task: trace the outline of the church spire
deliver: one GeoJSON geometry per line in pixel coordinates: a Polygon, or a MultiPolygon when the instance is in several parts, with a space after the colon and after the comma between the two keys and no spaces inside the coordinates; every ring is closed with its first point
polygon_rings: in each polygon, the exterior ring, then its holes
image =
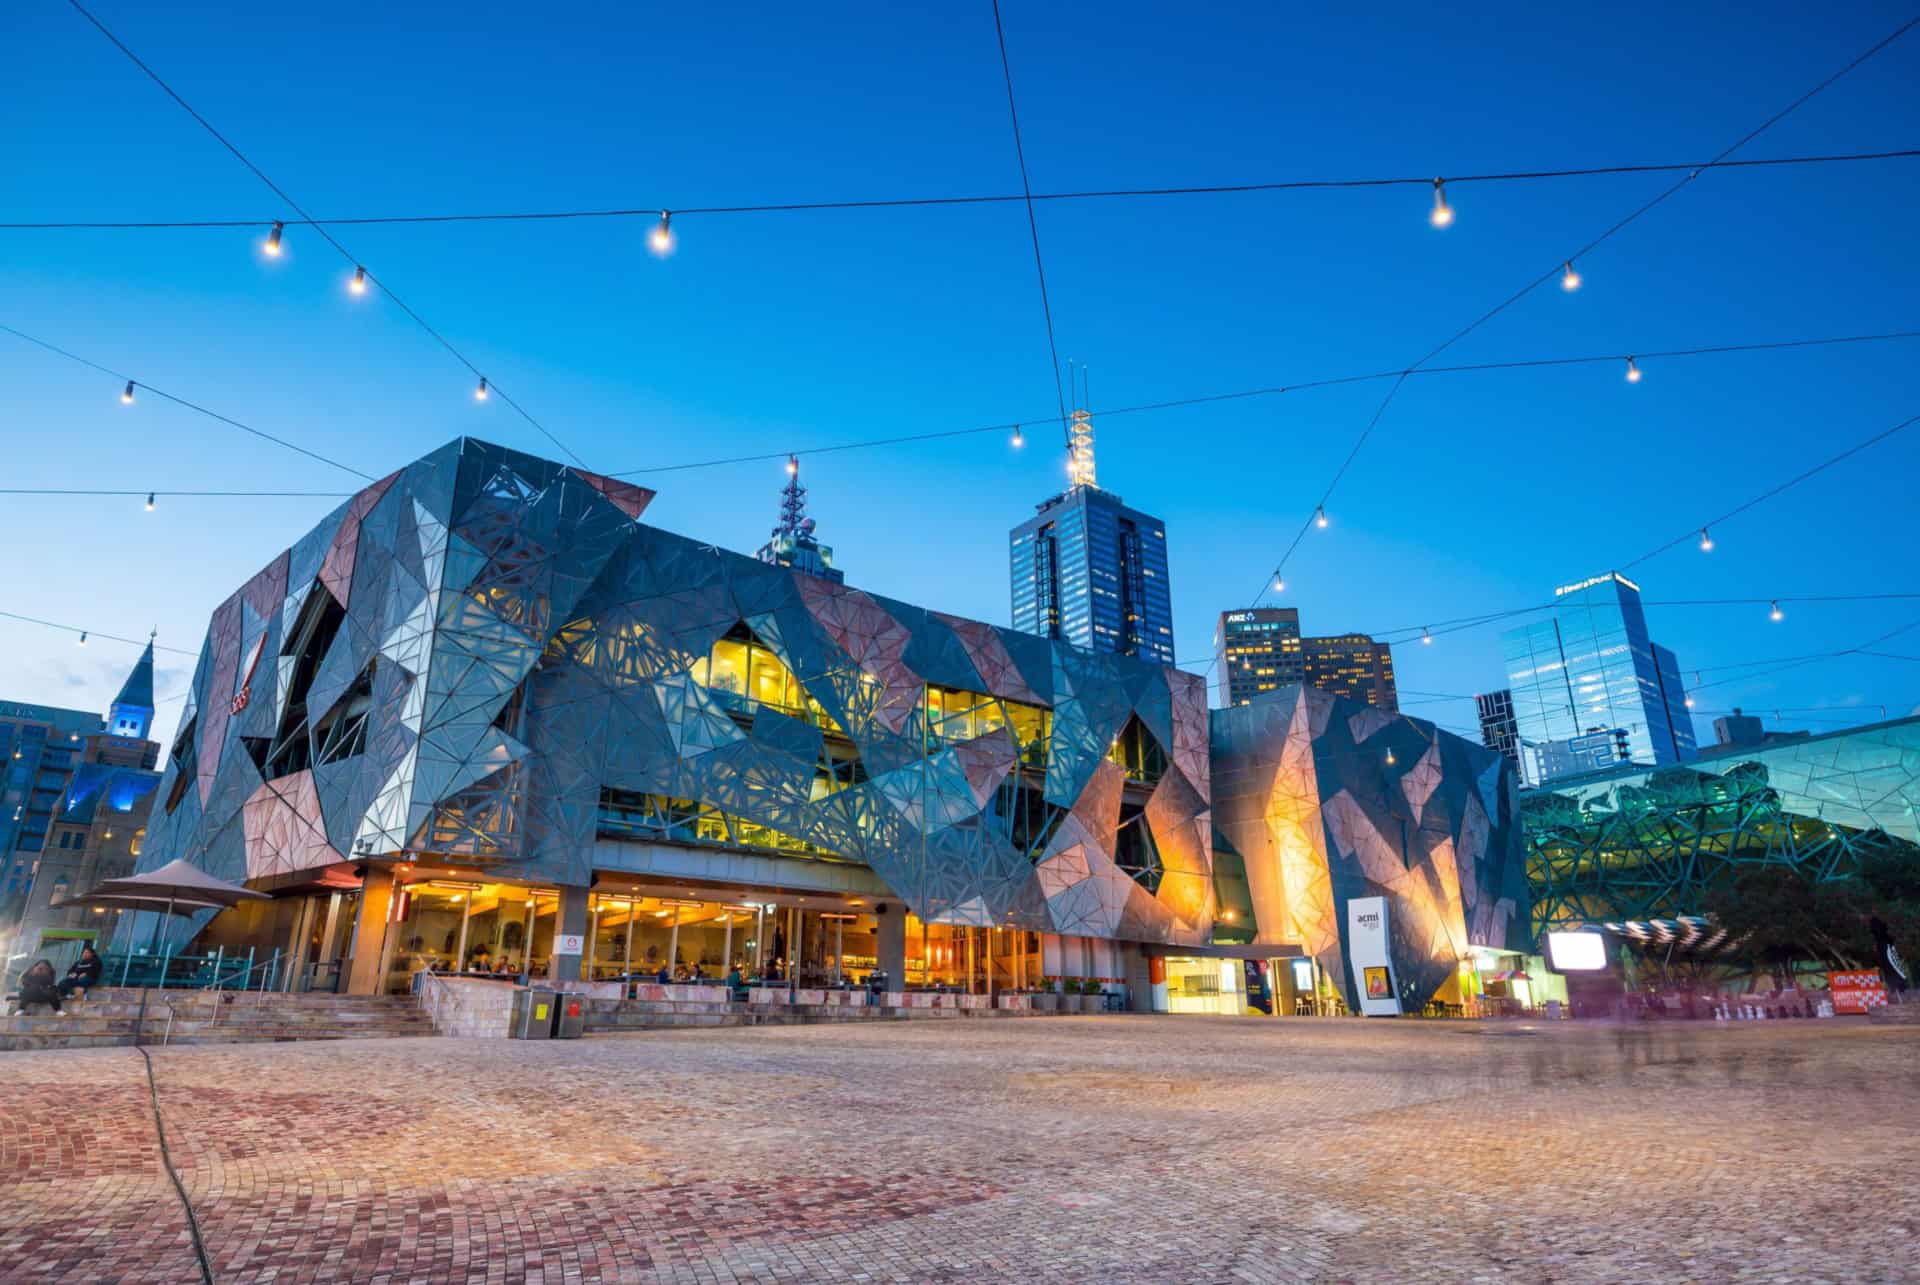
{"type": "Polygon", "coordinates": [[[141,656],[124,682],[108,713],[108,723],[112,736],[145,740],[151,726],[155,711],[153,676],[154,664],[154,643],[151,635],[141,656]]]}

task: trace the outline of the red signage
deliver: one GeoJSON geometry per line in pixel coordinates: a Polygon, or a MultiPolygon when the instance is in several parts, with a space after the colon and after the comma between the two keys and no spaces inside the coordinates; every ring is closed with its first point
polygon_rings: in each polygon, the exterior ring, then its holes
{"type": "Polygon", "coordinates": [[[1888,1002],[1882,977],[1877,969],[1853,972],[1835,972],[1828,975],[1831,995],[1836,1013],[1864,1014],[1871,1008],[1883,1006],[1888,1002]]]}

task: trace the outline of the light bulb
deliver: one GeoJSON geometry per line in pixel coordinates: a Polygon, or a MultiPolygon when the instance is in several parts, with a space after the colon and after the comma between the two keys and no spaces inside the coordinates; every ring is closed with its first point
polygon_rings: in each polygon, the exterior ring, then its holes
{"type": "Polygon", "coordinates": [[[85,646],[88,639],[88,632],[84,630],[80,632],[77,645],[85,646]]]}
{"type": "Polygon", "coordinates": [[[1710,552],[1714,547],[1714,543],[1707,528],[1701,527],[1699,547],[1704,552],[1710,552]]]}
{"type": "Polygon", "coordinates": [[[123,404],[132,405],[135,400],[135,385],[134,381],[128,380],[121,395],[121,400],[123,404]]]}
{"type": "Polygon", "coordinates": [[[489,393],[489,385],[486,377],[481,377],[475,390],[474,396],[476,401],[484,401],[488,399],[489,393]]]}
{"type": "Polygon", "coordinates": [[[1561,283],[1562,291],[1571,292],[1577,290],[1581,285],[1582,277],[1573,267],[1570,260],[1565,262],[1561,283]]]}
{"type": "Polygon", "coordinates": [[[275,222],[263,247],[264,253],[270,257],[279,257],[282,253],[282,246],[281,242],[284,226],[283,222],[275,222]]]}
{"type": "Polygon", "coordinates": [[[1276,574],[1273,585],[1274,592],[1282,592],[1285,588],[1285,582],[1283,576],[1276,574]]]}
{"type": "Polygon", "coordinates": [[[356,295],[364,295],[368,289],[366,271],[363,266],[357,266],[349,285],[350,292],[356,295]]]}
{"type": "Polygon", "coordinates": [[[662,210],[659,222],[649,235],[649,247],[656,256],[664,257],[670,254],[675,246],[675,239],[670,226],[670,211],[662,210]]]}
{"type": "Polygon", "coordinates": [[[1423,626],[1422,644],[1431,645],[1434,640],[1428,628],[1423,626]]]}
{"type": "Polygon", "coordinates": [[[1632,356],[1628,356],[1626,360],[1626,367],[1625,377],[1628,383],[1638,383],[1641,379],[1641,372],[1632,356]]]}
{"type": "Polygon", "coordinates": [[[1396,759],[1392,749],[1390,748],[1386,751],[1385,762],[1389,767],[1396,763],[1396,759]]]}
{"type": "Polygon", "coordinates": [[[1691,695],[1687,695],[1684,699],[1684,705],[1688,708],[1693,708],[1695,703],[1694,697],[1691,695]]]}
{"type": "Polygon", "coordinates": [[[1446,199],[1443,180],[1437,177],[1433,180],[1434,196],[1434,204],[1430,214],[1430,224],[1436,228],[1445,228],[1453,222],[1454,214],[1446,199]]]}
{"type": "Polygon", "coordinates": [[[1014,448],[1020,448],[1024,446],[1024,438],[1022,430],[1020,426],[1016,424],[1013,430],[1011,443],[1014,448]]]}
{"type": "Polygon", "coordinates": [[[145,506],[145,511],[150,512],[154,511],[155,507],[155,493],[149,493],[146,499],[145,506]]]}
{"type": "Polygon", "coordinates": [[[1773,600],[1770,605],[1770,620],[1777,622],[1784,619],[1784,614],[1779,605],[1778,600],[1773,600]]]}
{"type": "Polygon", "coordinates": [[[797,475],[798,467],[797,457],[790,455],[785,466],[787,474],[791,477],[797,475]]]}
{"type": "Polygon", "coordinates": [[[1324,510],[1324,506],[1317,506],[1316,511],[1315,522],[1317,527],[1324,529],[1329,526],[1329,520],[1324,510]]]}

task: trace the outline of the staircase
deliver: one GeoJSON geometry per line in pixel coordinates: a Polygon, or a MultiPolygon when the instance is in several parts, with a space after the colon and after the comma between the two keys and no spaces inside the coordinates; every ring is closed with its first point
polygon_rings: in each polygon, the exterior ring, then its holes
{"type": "MultiPolygon", "coordinates": [[[[433,1035],[431,1020],[409,997],[265,992],[149,990],[142,1043],[154,1045],[257,1043],[433,1035]]],[[[60,1017],[36,1005],[32,1014],[0,1018],[0,1050],[132,1045],[141,1002],[140,989],[100,988],[81,1001],[69,1001],[60,1017]]]]}

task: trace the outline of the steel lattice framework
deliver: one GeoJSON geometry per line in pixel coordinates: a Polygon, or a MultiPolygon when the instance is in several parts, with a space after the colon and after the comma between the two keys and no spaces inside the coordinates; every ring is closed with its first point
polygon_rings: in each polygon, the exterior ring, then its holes
{"type": "Polygon", "coordinates": [[[1658,770],[1639,769],[1586,776],[1521,796],[1535,929],[1629,920],[1670,919],[1702,913],[1706,889],[1747,865],[1773,864],[1793,867],[1820,881],[1850,875],[1866,854],[1891,854],[1920,865],[1920,716],[1769,746],[1658,770]]]}

